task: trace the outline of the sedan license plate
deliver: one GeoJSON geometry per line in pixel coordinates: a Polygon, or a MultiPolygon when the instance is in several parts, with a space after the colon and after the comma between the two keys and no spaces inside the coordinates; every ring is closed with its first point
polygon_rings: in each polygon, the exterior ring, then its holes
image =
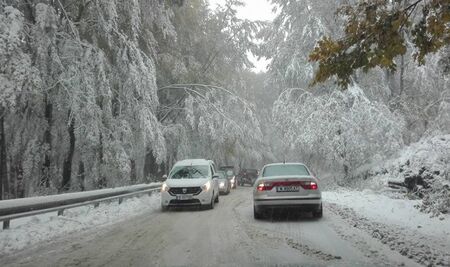
{"type": "Polygon", "coordinates": [[[278,186],[276,190],[278,191],[276,192],[299,192],[299,186],[278,186]]]}
{"type": "Polygon", "coordinates": [[[176,198],[178,200],[189,200],[193,198],[193,196],[191,195],[177,195],[176,198]]]}

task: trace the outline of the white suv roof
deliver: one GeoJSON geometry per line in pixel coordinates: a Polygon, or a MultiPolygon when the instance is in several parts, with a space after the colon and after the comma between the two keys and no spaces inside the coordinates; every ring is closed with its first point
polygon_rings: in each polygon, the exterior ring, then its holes
{"type": "Polygon", "coordinates": [[[177,166],[181,166],[198,165],[210,165],[211,163],[211,161],[210,160],[202,159],[186,159],[184,160],[179,161],[174,165],[177,166]]]}

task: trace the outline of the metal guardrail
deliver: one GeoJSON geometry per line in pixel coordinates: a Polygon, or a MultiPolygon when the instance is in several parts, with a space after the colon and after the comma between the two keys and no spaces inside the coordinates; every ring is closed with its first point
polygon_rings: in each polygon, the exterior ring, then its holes
{"type": "Polygon", "coordinates": [[[16,205],[13,207],[0,208],[0,222],[3,222],[3,229],[8,229],[10,226],[10,221],[14,219],[36,215],[57,211],[58,217],[64,214],[64,210],[77,207],[89,205],[93,204],[97,208],[101,202],[108,202],[118,199],[118,203],[121,204],[123,199],[139,195],[146,194],[150,195],[154,192],[160,190],[162,184],[153,184],[142,188],[126,189],[113,192],[100,192],[97,194],[86,196],[77,196],[60,200],[46,201],[34,204],[30,204],[16,205]]]}

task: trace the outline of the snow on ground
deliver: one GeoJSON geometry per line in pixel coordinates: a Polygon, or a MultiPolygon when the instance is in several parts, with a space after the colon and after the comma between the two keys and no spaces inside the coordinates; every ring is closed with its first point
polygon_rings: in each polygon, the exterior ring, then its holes
{"type": "Polygon", "coordinates": [[[341,189],[331,192],[324,192],[323,197],[324,201],[348,207],[352,209],[357,213],[373,221],[389,224],[393,224],[402,227],[406,227],[413,230],[420,229],[421,232],[428,235],[441,236],[444,234],[450,235],[450,215],[442,215],[438,217],[434,217],[430,218],[430,215],[420,212],[415,206],[420,204],[421,200],[411,200],[406,198],[400,199],[394,199],[387,196],[370,190],[356,191],[350,191],[341,189]]]}
{"type": "Polygon", "coordinates": [[[414,207],[421,202],[407,199],[394,199],[384,195],[369,190],[359,191],[353,191],[341,189],[336,191],[323,193],[323,198],[325,202],[325,211],[333,213],[344,219],[347,223],[357,229],[362,230],[389,247],[393,250],[425,266],[450,266],[450,219],[448,215],[441,215],[438,217],[432,217],[428,214],[423,213],[414,207]]]}
{"type": "Polygon", "coordinates": [[[63,235],[97,227],[109,225],[128,219],[132,216],[155,211],[160,207],[159,194],[154,193],[150,196],[146,195],[139,197],[127,198],[119,205],[117,201],[106,203],[101,203],[99,207],[95,208],[91,205],[65,210],[64,216],[57,216],[56,212],[17,219],[11,221],[11,228],[7,230],[0,230],[0,256],[12,253],[17,250],[32,246],[40,242],[50,241],[55,238],[63,235]]]}

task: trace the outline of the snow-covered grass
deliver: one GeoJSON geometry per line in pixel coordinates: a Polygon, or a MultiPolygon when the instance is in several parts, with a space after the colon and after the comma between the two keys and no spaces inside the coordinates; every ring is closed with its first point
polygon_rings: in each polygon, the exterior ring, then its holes
{"type": "Polygon", "coordinates": [[[371,190],[355,191],[342,189],[334,191],[322,193],[324,201],[353,209],[359,215],[373,221],[389,225],[395,225],[415,231],[420,230],[423,234],[430,235],[437,237],[444,235],[450,236],[450,215],[442,215],[430,218],[428,214],[420,212],[415,206],[420,204],[421,200],[412,200],[405,198],[394,199],[382,194],[377,193],[371,190]]]}
{"type": "Polygon", "coordinates": [[[95,208],[91,205],[70,209],[65,211],[63,216],[57,216],[56,212],[29,217],[22,218],[11,221],[11,228],[7,230],[0,230],[0,256],[31,246],[44,241],[48,241],[63,235],[102,226],[110,225],[137,215],[152,212],[159,208],[159,194],[154,193],[150,196],[147,195],[126,199],[119,205],[116,201],[108,203],[101,203],[99,207],[95,208]]]}

